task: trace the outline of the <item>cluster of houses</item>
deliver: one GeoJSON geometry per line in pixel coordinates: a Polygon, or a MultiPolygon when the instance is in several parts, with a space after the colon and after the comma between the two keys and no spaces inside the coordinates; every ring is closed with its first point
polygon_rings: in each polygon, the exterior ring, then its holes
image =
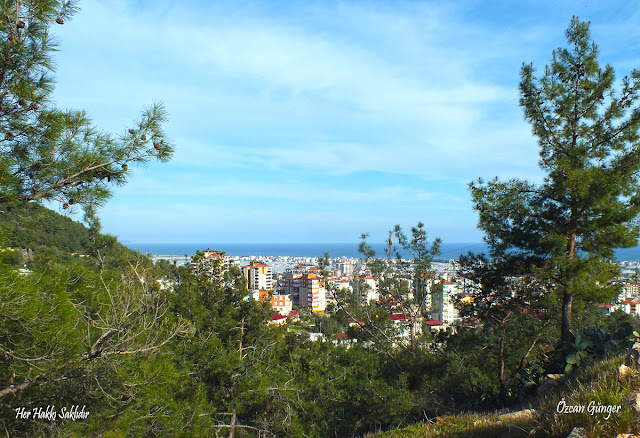
{"type": "Polygon", "coordinates": [[[636,317],[640,317],[640,282],[627,280],[623,280],[621,287],[621,292],[618,296],[616,302],[611,304],[601,304],[600,307],[605,308],[609,313],[620,310],[636,317]]]}
{"type": "MultiPolygon", "coordinates": [[[[364,265],[353,261],[341,261],[330,266],[325,273],[318,266],[298,264],[287,268],[284,272],[274,274],[272,267],[265,263],[255,260],[239,267],[246,282],[251,298],[262,301],[269,301],[274,312],[272,321],[277,324],[282,324],[299,314],[293,310],[303,309],[315,314],[323,314],[336,303],[336,291],[347,291],[358,296],[361,301],[368,304],[379,302],[381,298],[377,282],[364,265]]],[[[420,326],[415,328],[420,333],[423,326],[437,331],[459,322],[458,304],[470,298],[470,294],[465,294],[459,291],[459,284],[446,278],[435,278],[443,285],[434,293],[426,293],[424,309],[429,309],[431,318],[426,320],[418,311],[411,315],[390,303],[391,321],[397,324],[406,326],[410,321],[420,326]]],[[[207,250],[201,253],[202,257],[192,263],[192,268],[213,276],[221,276],[231,265],[231,257],[220,251],[207,250]]]]}
{"type": "MultiPolygon", "coordinates": [[[[272,266],[255,259],[240,267],[250,293],[249,297],[261,301],[269,301],[274,312],[271,322],[282,325],[299,314],[296,310],[305,310],[315,314],[323,314],[330,308],[335,308],[336,300],[336,291],[348,292],[355,295],[365,304],[379,303],[381,299],[378,285],[375,279],[363,264],[352,261],[340,261],[331,265],[323,273],[318,266],[301,264],[288,267],[285,271],[274,274],[272,266]]],[[[473,299],[473,295],[465,292],[469,286],[465,280],[445,272],[439,276],[434,276],[428,283],[423,305],[426,312],[412,312],[402,308],[391,301],[387,303],[391,312],[390,318],[393,323],[405,327],[407,332],[421,333],[424,328],[434,331],[445,329],[460,322],[460,306],[473,299]],[[437,283],[438,287],[431,290],[430,286],[437,283]],[[422,313],[429,315],[429,319],[423,317],[422,313]]],[[[640,317],[640,282],[623,281],[621,291],[616,303],[599,305],[609,311],[621,310],[627,313],[640,317]]],[[[192,267],[208,275],[221,277],[231,266],[231,259],[224,252],[208,250],[201,253],[203,257],[192,263],[192,267]]],[[[406,289],[412,291],[410,284],[406,289]]]]}

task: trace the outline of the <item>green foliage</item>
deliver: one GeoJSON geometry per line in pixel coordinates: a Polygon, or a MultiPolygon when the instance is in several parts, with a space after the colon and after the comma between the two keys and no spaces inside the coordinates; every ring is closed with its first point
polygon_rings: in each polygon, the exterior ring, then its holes
{"type": "Polygon", "coordinates": [[[392,344],[400,344],[389,322],[389,314],[393,312],[401,313],[409,327],[408,348],[415,348],[420,338],[417,328],[421,319],[428,314],[427,303],[427,295],[434,284],[434,272],[431,266],[434,257],[440,253],[441,240],[437,237],[429,246],[426,231],[422,222],[411,228],[411,235],[407,236],[398,224],[390,231],[385,252],[385,258],[375,258],[375,252],[366,242],[367,235],[363,235],[359,250],[365,257],[364,262],[374,277],[378,286],[380,306],[363,306],[355,318],[362,321],[362,330],[369,335],[369,340],[387,344],[385,348],[390,349],[392,344]],[[404,251],[411,259],[404,259],[400,251],[404,251]]]}
{"type": "Polygon", "coordinates": [[[619,353],[631,345],[633,333],[633,327],[627,315],[621,315],[620,321],[613,315],[608,317],[606,327],[590,327],[577,331],[572,330],[570,338],[560,343],[558,347],[551,353],[551,367],[557,371],[562,371],[569,374],[577,368],[593,362],[594,359],[602,359],[619,353]]]}
{"type": "Polygon", "coordinates": [[[553,436],[565,436],[575,427],[584,427],[594,437],[603,437],[616,436],[621,433],[629,432],[635,420],[630,408],[622,403],[623,396],[630,391],[639,391],[637,376],[632,376],[628,378],[620,378],[617,369],[622,362],[622,358],[618,357],[600,361],[596,361],[576,373],[556,394],[542,400],[537,410],[536,427],[532,436],[536,437],[553,436]],[[601,413],[590,413],[587,407],[591,404],[596,405],[602,405],[623,406],[620,411],[610,415],[609,419],[603,420],[608,415],[601,413]],[[580,413],[566,414],[558,411],[558,405],[561,401],[568,406],[585,406],[584,411],[580,413]]]}
{"type": "Polygon", "coordinates": [[[42,247],[56,248],[67,253],[73,252],[87,254],[91,246],[89,231],[86,227],[74,221],[70,218],[59,214],[37,204],[30,203],[17,205],[0,215],[0,226],[6,234],[6,245],[11,247],[35,249],[42,247]]]}
{"type": "Polygon", "coordinates": [[[562,384],[557,393],[532,401],[529,410],[504,414],[503,411],[478,413],[474,412],[465,412],[436,418],[426,422],[405,428],[372,435],[372,438],[453,437],[483,438],[488,437],[565,437],[576,427],[584,428],[588,437],[613,437],[626,433],[638,433],[638,420],[631,407],[622,402],[627,394],[636,394],[640,388],[640,381],[636,373],[622,378],[617,371],[623,359],[618,357],[596,362],[580,370],[569,380],[562,384]],[[609,414],[595,410],[598,406],[621,406],[620,411],[609,414]],[[565,406],[585,407],[581,412],[570,413],[558,412],[565,406]]]}
{"type": "MultiPolygon", "coordinates": [[[[640,74],[634,71],[616,96],[612,68],[598,68],[596,47],[588,44],[588,25],[574,19],[567,33],[572,50],[559,49],[544,76],[536,80],[532,66],[522,67],[521,102],[541,146],[541,165],[547,176],[540,186],[520,180],[477,182],[470,187],[493,258],[473,254],[461,259],[461,272],[475,284],[475,301],[464,310],[478,324],[435,336],[419,336],[413,323],[428,315],[427,294],[439,291],[430,264],[439,251],[440,239],[429,244],[422,222],[407,235],[398,225],[390,232],[384,259],[378,259],[364,236],[359,248],[379,286],[379,303],[362,303],[364,289],[333,291],[339,303],[334,315],[310,315],[295,329],[270,325],[270,306],[247,298],[246,281],[236,267],[219,276],[222,267],[196,263],[196,270],[149,260],[122,247],[113,236],[100,235],[96,208],[108,197],[112,185],[125,183],[129,163],[168,159],[173,152],[160,127],[165,114],[161,106],[153,106],[132,129],[118,137],[98,132],[82,111],[60,111],[50,102],[53,44],[47,35],[48,26],[67,21],[75,11],[74,2],[30,0],[0,3],[0,53],[0,228],[5,236],[0,259],[0,429],[9,436],[275,436],[304,437],[357,436],[447,414],[462,408],[480,409],[522,401],[541,379],[545,357],[554,343],[552,318],[562,295],[565,317],[576,307],[580,326],[589,326],[591,301],[606,300],[618,291],[608,281],[618,272],[610,262],[613,249],[635,244],[639,230],[633,221],[640,208],[637,175],[640,157],[634,145],[638,142],[640,74]],[[15,421],[14,407],[88,405],[92,415],[85,421],[56,423],[15,421]],[[44,200],[60,201],[63,209],[82,204],[89,229],[33,203],[44,200]],[[311,342],[299,334],[314,326],[330,337],[345,329],[358,343],[311,342]],[[412,327],[408,343],[401,341],[389,314],[401,312],[412,327]],[[27,274],[15,270],[23,258],[5,245],[35,249],[27,274]],[[89,257],[70,257],[70,252],[81,252],[89,257]]],[[[608,356],[629,344],[634,329],[629,321],[617,319],[608,326],[573,331],[554,353],[562,369],[574,370],[579,383],[593,361],[608,356]]],[[[487,424],[477,417],[467,416],[448,425],[443,421],[424,436],[517,436],[500,422],[487,424]]],[[[587,391],[568,394],[572,403],[617,403],[630,384],[607,377],[587,391]]],[[[614,424],[588,423],[600,434],[625,430],[631,421],[622,414],[614,424]]],[[[564,433],[572,421],[555,418],[555,424],[540,422],[539,433],[564,433]]],[[[320,258],[321,273],[326,277],[329,258],[320,258]]],[[[553,417],[550,406],[543,406],[540,419],[553,417]]],[[[535,425],[528,419],[517,424],[530,429],[535,425]]]]}
{"type": "Polygon", "coordinates": [[[57,109],[50,100],[53,90],[53,54],[57,46],[49,34],[49,27],[59,25],[70,19],[77,10],[74,1],[52,0],[28,0],[16,2],[6,0],[0,4],[0,205],[47,200],[58,201],[64,210],[78,203],[93,215],[95,206],[101,205],[110,194],[111,187],[123,184],[129,172],[128,163],[144,163],[152,159],[167,161],[172,156],[173,148],[161,129],[167,116],[162,105],[156,104],[145,110],[134,127],[117,136],[102,132],[94,127],[84,111],[57,109]]]}
{"type": "Polygon", "coordinates": [[[640,123],[640,110],[635,107],[640,89],[640,72],[634,70],[629,77],[622,80],[623,87],[619,95],[614,89],[615,78],[612,67],[600,68],[597,61],[598,49],[590,40],[589,24],[574,18],[566,32],[569,49],[560,48],[554,51],[552,62],[538,80],[532,65],[524,65],[521,74],[521,104],[539,142],[542,169],[548,174],[544,184],[539,187],[525,181],[514,180],[507,183],[492,182],[485,185],[472,185],[475,200],[479,203],[480,221],[496,249],[516,248],[538,253],[550,250],[553,254],[564,254],[572,232],[579,238],[575,250],[591,254],[611,257],[613,248],[635,245],[639,228],[631,221],[638,214],[637,180],[634,175],[639,164],[640,155],[633,146],[637,140],[640,123]]]}
{"type": "Polygon", "coordinates": [[[553,347],[547,339],[551,328],[544,319],[524,313],[514,313],[500,320],[488,321],[473,328],[458,327],[455,332],[438,335],[435,340],[439,346],[437,354],[443,361],[444,373],[437,377],[443,381],[441,398],[452,408],[483,409],[512,404],[523,400],[537,384],[543,374],[544,358],[543,353],[553,347]]]}
{"type": "Polygon", "coordinates": [[[521,71],[520,102],[540,146],[540,165],[545,174],[544,182],[539,185],[520,180],[484,182],[480,180],[471,184],[472,197],[480,218],[479,223],[495,257],[517,254],[529,259],[536,277],[545,282],[545,289],[562,297],[562,339],[568,339],[574,298],[588,301],[610,299],[616,291],[605,286],[617,273],[617,267],[610,262],[614,249],[637,245],[640,230],[635,219],[640,211],[640,188],[638,177],[640,166],[640,151],[636,146],[639,139],[640,117],[640,71],[634,70],[628,78],[623,78],[621,90],[615,91],[615,77],[612,67],[599,68],[597,47],[590,40],[589,24],[574,18],[566,32],[569,48],[554,51],[552,61],[541,77],[536,78],[533,66],[525,64],[521,71]]]}
{"type": "MultiPolygon", "coordinates": [[[[155,278],[145,262],[132,265],[125,261],[126,268],[104,271],[86,259],[51,257],[34,265],[29,273],[21,274],[11,265],[0,264],[0,374],[9,378],[0,382],[0,402],[4,407],[0,413],[3,430],[11,431],[11,436],[44,434],[48,430],[46,421],[18,421],[12,408],[24,406],[29,410],[34,407],[52,405],[58,406],[86,405],[92,414],[89,422],[68,429],[92,435],[103,430],[106,418],[112,418],[117,424],[136,421],[136,427],[154,429],[164,421],[167,432],[177,426],[164,420],[177,403],[161,388],[175,379],[176,373],[165,348],[175,339],[190,332],[189,325],[167,313],[166,301],[157,288],[155,278]],[[158,393],[164,397],[162,404],[155,406],[158,393]],[[145,418],[141,424],[137,418],[145,418]]],[[[180,409],[188,409],[188,404],[182,403],[180,409]]]]}
{"type": "MultiPolygon", "coordinates": [[[[194,384],[205,388],[212,431],[227,435],[233,429],[238,436],[254,436],[258,433],[297,437],[354,436],[377,430],[397,427],[424,417],[425,413],[442,412],[441,399],[433,394],[441,385],[439,381],[444,359],[435,357],[426,349],[398,350],[391,355],[381,354],[378,347],[371,348],[358,343],[347,347],[331,342],[309,342],[286,328],[265,325],[271,313],[268,308],[252,300],[243,300],[247,292],[240,280],[233,286],[216,282],[182,268],[176,268],[173,277],[178,279],[172,301],[172,313],[192,322],[194,329],[193,337],[183,338],[176,348],[176,366],[180,364],[194,384]]],[[[346,315],[342,314],[332,322],[329,316],[310,315],[300,325],[311,324],[326,331],[346,322],[346,315]]]]}
{"type": "MultiPolygon", "coordinates": [[[[472,301],[462,306],[461,313],[476,325],[467,336],[474,345],[470,350],[477,355],[475,368],[492,383],[479,386],[482,390],[481,400],[485,403],[507,403],[520,399],[539,379],[539,373],[533,371],[540,355],[552,348],[554,341],[550,331],[552,324],[550,308],[555,308],[553,302],[549,302],[544,285],[531,273],[539,259],[512,252],[496,253],[492,260],[482,255],[469,255],[459,257],[459,272],[471,285],[472,301]]],[[[470,398],[477,399],[477,395],[470,398]]]]}

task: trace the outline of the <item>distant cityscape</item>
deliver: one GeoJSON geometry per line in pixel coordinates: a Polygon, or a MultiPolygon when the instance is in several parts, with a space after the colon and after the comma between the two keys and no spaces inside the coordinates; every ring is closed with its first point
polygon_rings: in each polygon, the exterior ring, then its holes
{"type": "MultiPolygon", "coordinates": [[[[315,259],[327,252],[330,257],[342,257],[361,258],[362,256],[358,251],[358,241],[354,238],[354,242],[344,243],[209,243],[136,243],[124,242],[129,248],[139,251],[144,254],[161,255],[165,257],[176,257],[184,259],[186,254],[189,257],[198,251],[207,248],[218,248],[225,251],[229,256],[250,256],[254,255],[259,258],[281,256],[308,258],[315,259]]],[[[478,253],[488,253],[488,246],[482,242],[444,242],[441,247],[441,254],[435,259],[449,261],[469,252],[478,253]]],[[[614,251],[617,261],[640,261],[640,247],[636,247],[614,251]]],[[[384,244],[372,240],[367,243],[380,255],[384,253],[384,244]]]]}
{"type": "MultiPolygon", "coordinates": [[[[247,298],[262,301],[269,301],[274,312],[272,319],[273,324],[285,324],[289,321],[296,320],[300,311],[321,315],[332,312],[336,307],[335,290],[347,291],[359,297],[363,304],[381,303],[376,280],[360,257],[339,257],[329,258],[329,265],[324,273],[319,272],[318,257],[269,255],[231,256],[220,250],[201,250],[201,258],[193,258],[188,255],[152,255],[153,261],[166,260],[179,266],[187,266],[198,273],[219,278],[232,266],[240,268],[250,294],[247,298]]],[[[410,321],[400,309],[389,304],[391,321],[401,326],[400,332],[406,335],[410,332],[408,324],[415,324],[414,330],[420,332],[424,330],[437,331],[466,322],[461,320],[459,312],[460,305],[473,299],[474,285],[456,272],[456,259],[431,263],[434,273],[432,284],[439,282],[444,286],[435,293],[427,293],[426,314],[410,321]]],[[[597,304],[605,314],[620,310],[635,316],[640,316],[640,261],[620,261],[621,272],[617,282],[620,287],[620,294],[613,302],[597,304]]]]}
{"type": "MultiPolygon", "coordinates": [[[[359,241],[355,237],[353,242],[329,243],[197,243],[172,243],[168,244],[158,243],[130,243],[124,242],[127,246],[144,254],[149,253],[159,255],[174,255],[179,256],[192,255],[204,248],[218,248],[225,251],[229,256],[247,256],[256,255],[261,257],[272,256],[309,257],[316,258],[327,253],[332,257],[346,257],[359,258],[363,257],[358,251],[359,241]]],[[[441,248],[441,253],[438,258],[449,260],[469,251],[478,252],[488,252],[487,245],[481,242],[460,242],[458,243],[444,243],[441,248]]],[[[384,244],[372,240],[367,242],[378,254],[383,254],[384,244]]]]}

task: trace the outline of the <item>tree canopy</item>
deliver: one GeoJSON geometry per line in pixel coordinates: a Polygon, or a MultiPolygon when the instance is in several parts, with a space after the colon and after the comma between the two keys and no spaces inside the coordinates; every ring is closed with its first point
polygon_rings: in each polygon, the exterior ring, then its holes
{"type": "Polygon", "coordinates": [[[608,65],[603,68],[598,64],[598,48],[591,40],[589,23],[574,17],[566,32],[568,47],[554,50],[551,62],[537,78],[532,64],[524,64],[521,71],[520,103],[540,147],[540,167],[546,176],[540,185],[517,179],[504,182],[495,179],[487,182],[480,180],[470,184],[475,209],[479,212],[479,226],[485,232],[492,254],[497,261],[512,260],[514,256],[525,257],[524,265],[546,282],[544,289],[556,293],[562,301],[562,337],[565,341],[569,335],[574,296],[594,301],[611,298],[615,291],[605,286],[618,270],[611,262],[614,249],[636,246],[640,230],[636,218],[640,210],[640,187],[638,176],[640,169],[640,109],[638,102],[640,87],[640,71],[636,70],[621,80],[621,87],[618,91],[613,68],[608,65]]]}
{"type": "Polygon", "coordinates": [[[103,132],[93,125],[88,115],[82,110],[58,109],[51,100],[54,84],[53,54],[57,48],[55,40],[50,34],[52,26],[64,25],[77,10],[76,2],[69,0],[26,0],[18,2],[8,0],[0,2],[0,204],[47,200],[59,202],[64,210],[77,203],[90,213],[108,198],[112,187],[124,183],[129,172],[129,164],[146,162],[152,159],[168,161],[174,149],[161,128],[167,114],[161,104],[155,104],[143,111],[141,118],[129,129],[119,135],[103,132]]]}

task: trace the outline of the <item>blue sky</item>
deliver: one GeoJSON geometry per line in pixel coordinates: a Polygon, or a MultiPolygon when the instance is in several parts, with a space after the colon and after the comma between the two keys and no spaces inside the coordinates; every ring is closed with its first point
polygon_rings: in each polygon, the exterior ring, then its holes
{"type": "Polygon", "coordinates": [[[153,163],[135,170],[127,185],[118,189],[101,212],[104,230],[127,242],[355,242],[364,231],[380,242],[395,223],[409,228],[421,219],[431,235],[449,242],[481,241],[466,184],[477,178],[523,178],[540,181],[536,143],[518,105],[519,70],[523,62],[532,62],[541,72],[555,47],[564,46],[564,32],[573,14],[592,22],[592,35],[600,50],[602,63],[611,63],[620,78],[640,65],[640,1],[514,1],[404,2],[365,1],[269,2],[145,1],[98,0],[81,2],[81,11],[70,21],[54,29],[61,46],[56,58],[58,83],[53,100],[62,108],[86,109],[99,129],[122,133],[145,107],[162,100],[170,117],[165,129],[176,145],[175,158],[168,164],[153,163]]]}

